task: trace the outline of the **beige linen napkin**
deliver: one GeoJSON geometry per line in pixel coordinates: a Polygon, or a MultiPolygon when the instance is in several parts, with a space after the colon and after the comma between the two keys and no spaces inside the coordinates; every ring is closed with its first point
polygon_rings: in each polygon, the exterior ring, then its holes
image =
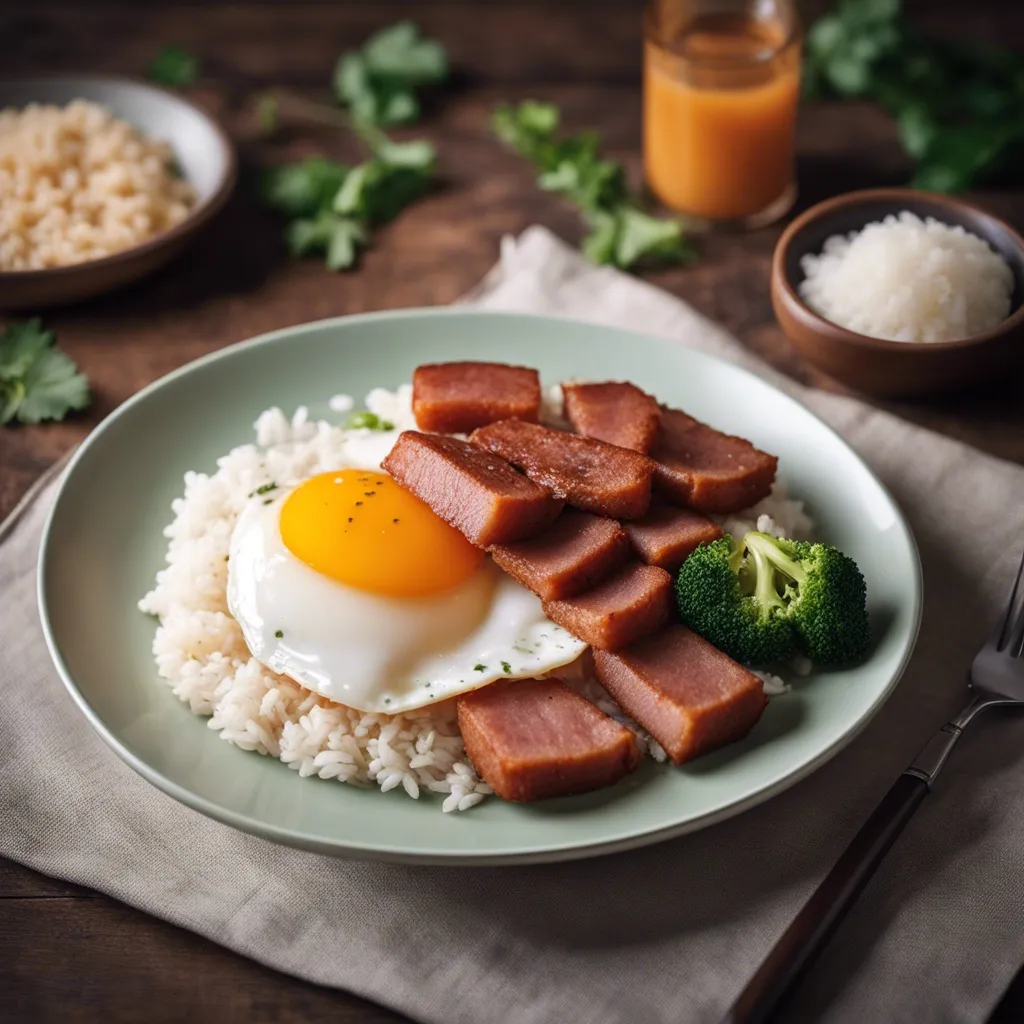
{"type": "MultiPolygon", "coordinates": [[[[889,703],[856,742],[811,777],[768,803],[711,829],[644,850],[580,863],[513,869],[441,869],[340,861],[279,847],[204,818],[149,786],[103,746],[61,688],[44,648],[35,606],[34,573],[40,530],[56,487],[51,483],[0,538],[0,853],[52,875],[89,885],[281,970],[369,997],[422,1021],[449,1024],[714,1022],[898,772],[964,698],[965,667],[994,618],[1024,539],[1024,471],[846,399],[787,385],[857,447],[895,494],[912,521],[925,565],[924,628],[914,660],[889,703]]],[[[993,713],[965,736],[933,795],[927,800],[784,1016],[795,1021],[978,1022],[988,1015],[1024,958],[1024,716],[993,713]]],[[[468,299],[481,307],[565,314],[669,336],[736,361],[753,362],[728,335],[667,294],[611,270],[595,270],[545,232],[535,228],[505,247],[501,263],[468,299]]]]}

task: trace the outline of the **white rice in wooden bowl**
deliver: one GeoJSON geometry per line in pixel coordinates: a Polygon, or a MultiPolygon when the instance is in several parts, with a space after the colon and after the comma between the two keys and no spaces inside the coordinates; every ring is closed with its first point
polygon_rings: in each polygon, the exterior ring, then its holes
{"type": "MultiPolygon", "coordinates": [[[[303,406],[289,419],[277,408],[262,413],[255,424],[256,443],[238,447],[219,459],[215,473],[186,473],[183,495],[172,503],[173,519],[165,531],[168,542],[167,563],[138,607],[159,619],[153,649],[158,673],[194,714],[209,717],[209,727],[234,746],[278,758],[300,774],[388,791],[396,788],[415,799],[425,791],[443,795],[443,811],[466,811],[491,793],[466,756],[452,699],[399,715],[360,712],[314,694],[287,677],[271,671],[251,656],[227,604],[228,549],[235,522],[253,491],[275,480],[298,480],[387,452],[401,430],[415,428],[409,384],[393,392],[377,388],[367,396],[366,407],[395,426],[395,431],[348,430],[325,421],[311,422],[303,406]]],[[[799,502],[788,499],[781,489],[742,517],[730,517],[725,526],[738,532],[756,528],[791,536],[806,536],[812,526],[799,502]]],[[[657,761],[666,759],[660,745],[628,718],[590,674],[588,653],[558,675],[636,732],[638,744],[657,761]]],[[[767,694],[783,693],[788,687],[780,678],[761,672],[767,694]]],[[[347,396],[335,396],[330,408],[342,413],[354,404],[347,396]]]]}
{"type": "Polygon", "coordinates": [[[80,98],[63,107],[33,104],[21,109],[0,109],[0,271],[22,271],[64,266],[97,259],[136,246],[181,222],[197,201],[193,187],[174,172],[173,154],[166,142],[147,137],[100,105],[80,98]]]}
{"type": "Polygon", "coordinates": [[[821,254],[802,257],[801,266],[805,276],[798,289],[802,298],[815,312],[841,327],[870,337],[905,342],[941,342],[968,338],[994,327],[1009,316],[1014,282],[1011,267],[984,240],[958,226],[950,226],[933,218],[921,219],[909,211],[867,225],[859,231],[827,238],[821,254]]]}

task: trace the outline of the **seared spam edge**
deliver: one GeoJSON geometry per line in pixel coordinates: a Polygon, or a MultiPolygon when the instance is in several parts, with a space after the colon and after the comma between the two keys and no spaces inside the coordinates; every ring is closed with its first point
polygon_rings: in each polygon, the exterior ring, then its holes
{"type": "Polygon", "coordinates": [[[656,635],[646,638],[617,653],[598,650],[594,652],[596,676],[621,707],[655,737],[676,765],[743,738],[759,720],[767,704],[761,679],[683,625],[673,625],[656,635]]]}
{"type": "Polygon", "coordinates": [[[505,800],[519,802],[580,793],[614,784],[637,767],[641,754],[632,732],[603,713],[559,679],[502,681],[457,697],[458,721],[469,757],[483,779],[505,800]]]}
{"type": "Polygon", "coordinates": [[[655,487],[674,502],[705,513],[731,513],[747,508],[769,495],[774,482],[778,461],[777,457],[759,450],[745,439],[719,432],[678,410],[663,408],[659,436],[650,454],[656,464],[655,487]]]}
{"type": "Polygon", "coordinates": [[[498,363],[465,361],[418,366],[413,375],[413,410],[418,427],[425,431],[445,433],[468,433],[476,428],[499,420],[513,418],[537,422],[541,399],[539,375],[535,369],[498,363]]]}
{"type": "Polygon", "coordinates": [[[566,498],[568,503],[585,511],[620,519],[631,519],[644,515],[650,500],[654,464],[648,458],[630,450],[567,432],[514,420],[506,420],[480,428],[471,435],[472,442],[500,456],[534,480],[566,498]]]}
{"type": "Polygon", "coordinates": [[[564,501],[553,496],[551,491],[517,472],[502,459],[476,446],[455,438],[404,430],[381,466],[405,488],[425,502],[438,516],[458,529],[474,544],[481,547],[520,540],[536,535],[552,524],[562,509],[564,501]]]}
{"type": "Polygon", "coordinates": [[[564,383],[562,387],[565,417],[578,433],[644,454],[648,453],[657,436],[661,414],[657,400],[630,382],[601,382],[597,383],[564,383]]]}

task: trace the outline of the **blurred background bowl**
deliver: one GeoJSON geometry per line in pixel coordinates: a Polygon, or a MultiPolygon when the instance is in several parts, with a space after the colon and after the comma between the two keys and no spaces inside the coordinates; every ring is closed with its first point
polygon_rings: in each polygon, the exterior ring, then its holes
{"type": "Polygon", "coordinates": [[[0,309],[37,309],[65,304],[100,295],[144,277],[177,256],[226,202],[237,179],[237,159],[227,135],[210,115],[178,95],[140,81],[83,74],[30,77],[0,82],[0,107],[24,107],[31,103],[64,105],[78,98],[101,104],[145,134],[169,143],[181,174],[195,188],[197,203],[180,223],[142,243],[108,256],[67,266],[35,270],[0,272],[0,309]]]}
{"type": "Polygon", "coordinates": [[[774,253],[771,274],[771,298],[776,317],[791,343],[817,368],[857,390],[882,397],[910,397],[945,392],[972,385],[1008,366],[1024,354],[1024,238],[1006,223],[970,203],[948,196],[902,188],[854,191],[822,202],[797,217],[780,238],[774,253]],[[910,343],[873,338],[840,327],[811,310],[798,295],[804,276],[800,263],[804,255],[820,253],[829,236],[857,231],[869,223],[906,210],[922,218],[931,217],[950,225],[958,225],[985,240],[1010,266],[1016,280],[1008,318],[986,332],[958,341],[910,343]]]}

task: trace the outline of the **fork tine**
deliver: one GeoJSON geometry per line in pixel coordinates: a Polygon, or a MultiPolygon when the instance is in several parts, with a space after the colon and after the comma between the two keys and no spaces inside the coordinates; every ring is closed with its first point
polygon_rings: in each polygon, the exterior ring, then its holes
{"type": "Polygon", "coordinates": [[[1022,556],[1011,591],[1005,616],[1000,628],[997,648],[1012,657],[1021,656],[1024,643],[1024,602],[1017,608],[1018,593],[1024,590],[1021,585],[1024,577],[1024,552],[1022,556]]]}

